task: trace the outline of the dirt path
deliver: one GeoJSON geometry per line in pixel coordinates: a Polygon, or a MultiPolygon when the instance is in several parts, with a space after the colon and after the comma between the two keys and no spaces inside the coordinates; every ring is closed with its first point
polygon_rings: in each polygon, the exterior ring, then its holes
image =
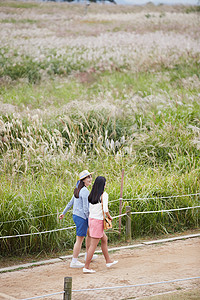
{"type": "MultiPolygon", "coordinates": [[[[63,291],[64,281],[64,277],[68,276],[72,277],[72,290],[89,288],[117,286],[121,286],[163,281],[200,276],[200,238],[191,238],[193,239],[182,240],[154,245],[149,245],[132,249],[124,249],[110,254],[112,258],[120,262],[111,269],[106,268],[103,256],[100,254],[98,259],[92,263],[91,267],[96,270],[96,274],[83,274],[81,269],[69,269],[70,260],[62,261],[58,263],[31,268],[13,272],[0,274],[0,299],[20,299],[59,292],[63,291]]],[[[172,291],[176,291],[190,289],[195,289],[200,287],[200,279],[179,282],[142,287],[126,288],[99,291],[77,292],[73,292],[72,298],[85,300],[88,299],[134,299],[139,297],[172,291]]],[[[63,295],[58,295],[45,298],[50,300],[63,299],[63,295]]]]}

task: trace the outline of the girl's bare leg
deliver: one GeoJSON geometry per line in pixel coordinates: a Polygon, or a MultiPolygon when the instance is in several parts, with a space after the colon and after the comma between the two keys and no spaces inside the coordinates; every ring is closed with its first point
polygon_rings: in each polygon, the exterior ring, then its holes
{"type": "Polygon", "coordinates": [[[108,251],[107,241],[107,237],[105,233],[104,231],[103,236],[101,239],[101,248],[106,261],[106,263],[111,263],[112,261],[109,256],[108,251]]]}
{"type": "Polygon", "coordinates": [[[90,238],[90,246],[87,252],[87,256],[85,264],[85,268],[88,269],[89,269],[89,266],[91,262],[92,258],[98,244],[100,239],[96,238],[90,238]]]}
{"type": "Polygon", "coordinates": [[[73,252],[73,258],[78,258],[78,256],[80,252],[82,245],[83,239],[84,241],[84,235],[83,237],[81,236],[76,236],[76,241],[74,245],[73,252]]]}
{"type": "Polygon", "coordinates": [[[91,240],[91,238],[89,234],[89,227],[87,231],[86,242],[86,251],[87,253],[90,246],[91,240]]]}

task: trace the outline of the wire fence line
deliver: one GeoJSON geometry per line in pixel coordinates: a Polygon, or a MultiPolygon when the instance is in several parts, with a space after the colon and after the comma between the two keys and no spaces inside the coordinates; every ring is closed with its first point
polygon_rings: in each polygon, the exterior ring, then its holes
{"type": "Polygon", "coordinates": [[[16,220],[12,220],[1,222],[0,223],[1,224],[12,223],[22,221],[26,221],[32,219],[36,219],[40,218],[47,217],[55,215],[57,215],[57,213],[51,213],[53,214],[48,214],[44,215],[31,217],[18,219],[16,220]]]}
{"type": "MultiPolygon", "coordinates": [[[[98,291],[116,289],[128,288],[141,287],[156,285],[161,284],[168,284],[173,283],[186,281],[191,280],[195,280],[200,279],[200,276],[195,276],[197,277],[192,277],[177,279],[165,281],[153,282],[149,283],[145,283],[130,285],[118,286],[104,287],[94,288],[90,288],[75,290],[71,290],[71,292],[81,292],[98,291]]],[[[62,292],[58,292],[50,294],[38,296],[28,298],[20,299],[21,300],[33,300],[35,299],[48,297],[65,293],[65,291],[60,291],[62,292]]]]}
{"type": "Polygon", "coordinates": [[[19,237],[24,237],[28,236],[37,235],[48,233],[60,231],[71,229],[76,228],[76,226],[71,226],[69,227],[63,228],[51,230],[39,232],[31,233],[22,234],[9,236],[1,236],[0,239],[5,239],[19,237]]]}
{"type": "Polygon", "coordinates": [[[107,287],[96,288],[92,289],[92,288],[76,290],[72,290],[72,292],[79,292],[90,291],[101,290],[116,289],[125,288],[138,287],[154,285],[161,284],[173,283],[183,281],[189,280],[200,279],[200,276],[196,276],[198,277],[193,277],[177,279],[174,280],[164,281],[157,282],[147,283],[140,284],[128,285],[121,286],[107,287]]]}
{"type": "Polygon", "coordinates": [[[191,207],[179,208],[174,209],[164,210],[151,211],[135,212],[131,212],[131,214],[141,214],[156,213],[171,212],[175,211],[190,210],[188,209],[200,208],[200,206],[195,206],[191,207]]]}
{"type": "Polygon", "coordinates": [[[114,200],[109,201],[109,203],[110,203],[122,200],[125,201],[130,201],[145,200],[154,200],[163,199],[174,198],[183,197],[196,196],[200,195],[200,193],[193,193],[195,194],[191,194],[177,195],[163,196],[159,197],[161,196],[154,197],[148,198],[150,197],[143,197],[127,198],[121,198],[114,200]]]}
{"type": "MultiPolygon", "coordinates": [[[[71,226],[69,227],[56,229],[45,231],[33,233],[29,233],[16,235],[8,236],[0,236],[0,239],[5,239],[19,237],[24,237],[33,235],[37,235],[42,234],[54,232],[66,230],[75,228],[77,226],[71,226]]],[[[169,212],[178,211],[187,210],[191,209],[200,208],[200,206],[195,206],[191,207],[180,208],[165,210],[149,211],[135,212],[131,212],[131,214],[141,214],[156,213],[160,213],[169,212]]],[[[128,215],[125,213],[113,217],[113,219],[114,219],[128,215]]]]}
{"type": "MultiPolygon", "coordinates": [[[[26,221],[32,219],[37,219],[47,217],[57,215],[58,217],[58,212],[50,214],[49,214],[37,216],[34,217],[22,218],[14,220],[4,221],[5,222],[0,222],[0,224],[13,223],[13,222],[26,221]]],[[[72,212],[72,210],[71,208],[68,212],[68,213],[71,212],[72,212]]]]}
{"type": "Polygon", "coordinates": [[[62,291],[61,292],[51,293],[53,294],[48,294],[40,296],[30,297],[31,298],[18,299],[21,300],[30,300],[42,298],[53,296],[63,294],[66,292],[62,291]]]}
{"type": "MultiPolygon", "coordinates": [[[[121,200],[124,201],[144,200],[165,199],[172,198],[183,197],[196,196],[200,195],[200,193],[195,193],[195,194],[177,195],[165,196],[148,198],[148,197],[139,198],[141,197],[135,198],[126,199],[128,198],[122,198],[116,199],[109,201],[109,204],[113,202],[116,202],[121,200]]],[[[58,211],[57,213],[48,214],[44,215],[31,217],[21,219],[12,220],[1,222],[0,223],[1,224],[12,223],[22,221],[26,221],[30,219],[36,219],[40,218],[47,217],[55,215],[58,215],[58,211]]],[[[67,211],[70,212],[72,212],[72,210],[67,211]]]]}
{"type": "MultiPolygon", "coordinates": [[[[156,213],[171,212],[176,211],[187,210],[191,209],[200,208],[200,206],[194,206],[192,207],[177,208],[175,209],[161,210],[151,211],[147,211],[135,212],[131,212],[131,214],[141,214],[156,213]]],[[[113,219],[125,216],[127,215],[125,212],[124,214],[118,215],[113,217],[113,219]]]]}

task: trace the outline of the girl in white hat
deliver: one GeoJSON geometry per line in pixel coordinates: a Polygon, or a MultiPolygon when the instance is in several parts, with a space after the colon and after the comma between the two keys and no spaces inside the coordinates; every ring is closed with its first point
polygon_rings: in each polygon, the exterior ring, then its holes
{"type": "MultiPolygon", "coordinates": [[[[80,268],[84,267],[84,264],[78,261],[78,256],[80,252],[84,238],[85,236],[86,238],[86,253],[89,246],[90,241],[90,237],[87,234],[88,226],[89,208],[89,204],[88,199],[89,193],[88,186],[91,185],[92,181],[92,173],[86,170],[83,170],[79,175],[79,182],[77,183],[77,187],[75,188],[73,197],[72,198],[65,208],[63,212],[58,218],[63,219],[67,211],[73,206],[73,219],[75,223],[76,227],[76,241],[74,245],[73,253],[73,257],[70,266],[72,268],[80,268]]],[[[93,259],[95,258],[94,256],[93,259]]]]}

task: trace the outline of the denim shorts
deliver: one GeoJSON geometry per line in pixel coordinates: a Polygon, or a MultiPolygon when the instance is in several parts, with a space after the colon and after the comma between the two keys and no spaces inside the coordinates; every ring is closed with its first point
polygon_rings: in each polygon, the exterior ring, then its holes
{"type": "Polygon", "coordinates": [[[78,216],[73,214],[73,220],[76,226],[76,235],[79,236],[85,236],[87,235],[88,223],[88,219],[84,219],[78,216]]]}

